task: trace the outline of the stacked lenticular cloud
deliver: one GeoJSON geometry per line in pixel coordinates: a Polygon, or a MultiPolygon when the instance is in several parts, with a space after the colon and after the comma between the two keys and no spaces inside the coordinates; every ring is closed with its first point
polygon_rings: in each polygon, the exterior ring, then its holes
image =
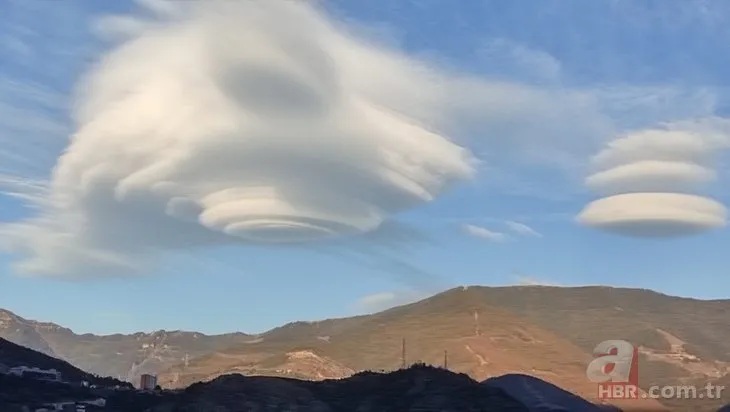
{"type": "Polygon", "coordinates": [[[317,242],[376,231],[391,215],[431,201],[460,180],[470,178],[474,172],[472,153],[438,132],[430,120],[445,109],[440,92],[425,92],[442,75],[422,69],[418,62],[393,52],[384,51],[336,27],[317,9],[304,2],[269,1],[247,2],[175,2],[176,12],[116,24],[119,39],[81,80],[74,110],[75,131],[56,165],[38,215],[21,222],[0,226],[0,238],[11,250],[26,257],[17,268],[30,273],[62,274],[127,272],[145,257],[192,248],[241,243],[253,244],[317,242]]]}
{"type": "Polygon", "coordinates": [[[724,136],[700,127],[667,127],[645,130],[629,134],[613,141],[592,159],[593,173],[584,181],[590,189],[604,197],[590,203],[582,210],[577,219],[583,224],[623,235],[650,237],[681,236],[721,227],[726,224],[726,208],[713,199],[701,195],[716,178],[717,174],[713,166],[716,151],[724,145],[724,136]]]}

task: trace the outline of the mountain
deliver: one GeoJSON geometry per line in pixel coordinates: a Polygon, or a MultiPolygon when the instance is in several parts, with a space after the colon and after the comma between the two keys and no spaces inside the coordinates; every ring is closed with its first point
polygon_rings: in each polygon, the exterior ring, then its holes
{"type": "MultiPolygon", "coordinates": [[[[101,399],[104,404],[83,409],[116,412],[232,412],[304,410],[314,412],[388,411],[409,412],[441,411],[508,412],[596,412],[603,410],[574,396],[557,399],[551,387],[541,398],[553,398],[553,404],[536,405],[532,402],[523,402],[519,389],[509,384],[477,383],[466,375],[424,365],[417,365],[386,374],[372,373],[358,373],[346,379],[314,381],[269,377],[245,377],[238,374],[221,376],[209,382],[194,384],[182,391],[156,391],[152,393],[115,387],[113,380],[89,387],[72,383],[51,382],[0,374],[0,409],[4,412],[18,412],[43,408],[50,403],[81,403],[101,399]]],[[[27,366],[44,367],[52,366],[61,370],[70,381],[81,378],[95,379],[65,362],[0,339],[0,358],[12,365],[21,363],[27,366]]],[[[534,378],[533,389],[539,390],[550,385],[534,378]]],[[[72,410],[80,410],[70,404],[72,410]]]]}
{"type": "MultiPolygon", "coordinates": [[[[730,384],[730,330],[727,323],[730,300],[707,301],[669,296],[648,290],[600,287],[567,288],[538,286],[490,287],[458,287],[417,302],[370,315],[310,322],[294,322],[258,335],[237,334],[212,337],[186,332],[105,336],[77,335],[56,325],[20,320],[11,327],[0,323],[0,336],[13,333],[15,337],[36,344],[41,351],[44,344],[58,356],[91,371],[120,371],[106,374],[127,374],[133,365],[143,363],[143,369],[160,373],[159,382],[166,387],[183,387],[199,381],[211,381],[224,374],[235,373],[318,380],[347,377],[364,370],[394,370],[402,367],[403,342],[405,338],[406,363],[423,362],[436,365],[448,364],[448,369],[466,374],[478,382],[502,374],[519,373],[529,374],[588,399],[595,400],[598,388],[586,378],[585,371],[593,349],[602,340],[623,339],[639,346],[640,385],[645,389],[653,385],[704,385],[709,382],[730,384]],[[182,361],[185,351],[191,356],[188,363],[182,361]],[[181,333],[177,341],[171,337],[181,333]]],[[[713,411],[730,400],[725,397],[719,399],[662,399],[663,406],[677,410],[713,411]]],[[[617,401],[618,406],[650,409],[659,407],[658,400],[617,401]]]]}
{"type": "Polygon", "coordinates": [[[42,353],[62,359],[86,371],[102,376],[109,376],[134,382],[141,373],[155,373],[161,370],[184,361],[186,356],[190,358],[217,351],[234,344],[249,341],[251,337],[242,333],[238,333],[210,336],[195,332],[171,331],[159,331],[151,333],[120,334],[101,336],[90,334],[77,335],[71,330],[53,323],[41,322],[25,319],[9,311],[0,309],[0,337],[42,353]]]}
{"type": "MultiPolygon", "coordinates": [[[[420,361],[442,365],[447,354],[449,369],[467,374],[477,380],[512,372],[531,374],[589,399],[596,399],[596,385],[588,381],[585,371],[595,345],[604,340],[623,339],[639,346],[640,382],[645,389],[653,385],[704,385],[722,378],[728,371],[730,348],[730,330],[727,326],[730,300],[706,301],[668,296],[647,290],[600,287],[567,288],[536,286],[514,287],[459,287],[418,302],[371,315],[314,322],[298,322],[274,329],[248,342],[190,360],[188,365],[177,365],[160,375],[161,383],[173,387],[212,379],[224,373],[235,372],[251,375],[289,376],[312,379],[337,378],[353,371],[397,369],[402,363],[402,338],[406,341],[407,362],[420,361]],[[317,363],[316,367],[304,365],[299,359],[317,363]],[[329,374],[322,371],[330,366],[329,374]]],[[[666,407],[694,410],[700,403],[705,410],[715,410],[730,398],[696,400],[662,399],[666,407]]],[[[619,401],[619,406],[657,407],[658,400],[619,401]]]]}
{"type": "Polygon", "coordinates": [[[45,354],[51,356],[55,355],[53,351],[36,328],[35,322],[30,322],[6,310],[0,309],[0,337],[15,343],[45,354]]]}
{"type": "MultiPolygon", "coordinates": [[[[491,288],[457,288],[418,302],[371,315],[317,322],[299,322],[275,329],[261,335],[255,340],[191,360],[188,365],[179,365],[160,375],[161,384],[170,387],[186,386],[194,382],[211,380],[225,373],[235,373],[315,379],[338,378],[356,371],[373,370],[394,370],[401,367],[404,338],[407,364],[419,361],[440,366],[446,361],[449,369],[467,374],[477,381],[506,373],[521,372],[534,375],[585,397],[596,397],[596,385],[588,381],[585,374],[586,366],[591,360],[589,352],[577,345],[570,339],[490,302],[486,294],[491,288]],[[330,373],[323,373],[328,365],[330,373]],[[299,359],[307,359],[306,365],[299,359]]],[[[657,401],[625,401],[628,406],[659,407],[657,401]]]]}
{"type": "MultiPolygon", "coordinates": [[[[491,304],[506,309],[534,324],[566,338],[589,354],[598,342],[611,339],[623,339],[639,347],[640,386],[644,388],[651,386],[694,386],[701,389],[708,383],[730,388],[730,327],[727,316],[730,312],[730,300],[702,300],[669,296],[649,290],[602,287],[561,288],[557,287],[516,287],[486,288],[476,287],[469,290],[491,304]]],[[[724,404],[730,403],[730,393],[724,393],[720,399],[663,399],[663,404],[676,410],[715,411],[724,404]]],[[[704,394],[699,390],[698,398],[704,394]]]]}

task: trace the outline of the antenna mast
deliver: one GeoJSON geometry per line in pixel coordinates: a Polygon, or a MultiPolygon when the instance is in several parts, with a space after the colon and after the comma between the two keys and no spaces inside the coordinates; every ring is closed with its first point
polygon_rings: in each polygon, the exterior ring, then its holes
{"type": "Polygon", "coordinates": [[[405,369],[406,367],[406,340],[404,337],[402,340],[402,369],[405,369]]]}

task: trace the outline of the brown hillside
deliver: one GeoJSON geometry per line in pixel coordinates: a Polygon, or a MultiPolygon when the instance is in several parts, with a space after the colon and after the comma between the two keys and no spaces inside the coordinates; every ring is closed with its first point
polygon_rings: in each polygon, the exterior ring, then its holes
{"type": "MultiPolygon", "coordinates": [[[[181,365],[161,375],[161,382],[167,386],[184,386],[199,380],[209,380],[226,373],[235,372],[252,375],[294,376],[301,377],[308,367],[300,367],[296,376],[286,371],[291,369],[290,354],[296,351],[310,353],[315,357],[334,364],[329,375],[313,370],[308,379],[336,378],[347,374],[349,370],[394,370],[402,365],[402,340],[406,340],[406,362],[410,363],[419,361],[437,365],[443,364],[446,350],[449,369],[467,374],[480,381],[491,376],[515,372],[529,373],[588,398],[595,398],[596,386],[585,379],[585,368],[591,357],[584,350],[565,339],[501,308],[488,305],[480,294],[468,289],[441,294],[417,303],[392,309],[373,315],[352,320],[341,320],[346,323],[333,328],[337,320],[306,324],[302,323],[291,326],[303,330],[296,334],[264,334],[257,342],[236,346],[214,354],[194,359],[186,368],[181,365]]],[[[658,406],[657,402],[641,402],[645,407],[658,406]]]]}

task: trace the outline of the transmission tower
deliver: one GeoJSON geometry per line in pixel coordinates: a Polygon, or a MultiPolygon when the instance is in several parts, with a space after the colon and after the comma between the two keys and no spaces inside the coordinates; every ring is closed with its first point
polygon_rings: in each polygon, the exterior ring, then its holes
{"type": "Polygon", "coordinates": [[[406,367],[406,340],[404,337],[402,340],[402,369],[405,369],[406,367]]]}

